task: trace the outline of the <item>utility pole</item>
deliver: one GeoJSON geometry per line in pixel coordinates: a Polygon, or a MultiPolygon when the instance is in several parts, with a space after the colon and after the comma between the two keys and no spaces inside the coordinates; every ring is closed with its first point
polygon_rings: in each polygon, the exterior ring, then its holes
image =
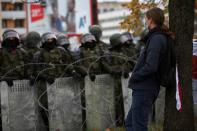
{"type": "Polygon", "coordinates": [[[2,6],[2,0],[0,0],[0,35],[2,35],[2,9],[1,4],[2,6]]]}
{"type": "Polygon", "coordinates": [[[99,23],[98,20],[98,11],[97,0],[92,0],[92,13],[93,17],[92,15],[93,19],[93,23],[91,24],[98,24],[99,23]]]}

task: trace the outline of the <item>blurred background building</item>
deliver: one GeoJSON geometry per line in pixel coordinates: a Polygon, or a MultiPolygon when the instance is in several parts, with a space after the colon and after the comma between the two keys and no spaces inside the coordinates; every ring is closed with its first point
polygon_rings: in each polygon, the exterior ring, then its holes
{"type": "Polygon", "coordinates": [[[120,33],[124,31],[125,31],[120,28],[120,22],[123,21],[125,17],[129,14],[129,11],[122,7],[123,2],[111,1],[113,2],[102,2],[98,3],[98,13],[99,11],[98,17],[99,23],[103,30],[103,36],[102,38],[104,42],[109,43],[109,38],[112,34],[116,33],[120,33]]]}
{"type": "MultiPolygon", "coordinates": [[[[32,24],[29,19],[30,19],[29,15],[30,15],[27,4],[22,3],[21,0],[0,0],[0,35],[6,28],[10,28],[14,29],[20,33],[25,33],[30,30],[28,29],[30,28],[34,28],[34,25],[33,27],[29,27],[29,25],[36,23],[35,22],[32,24]]],[[[129,13],[129,11],[122,6],[123,2],[118,2],[118,0],[111,1],[105,0],[97,0],[98,2],[97,9],[98,7],[98,22],[101,26],[103,30],[103,41],[107,42],[108,44],[109,40],[109,37],[114,33],[122,32],[125,30],[120,29],[120,23],[129,13]]],[[[45,26],[40,26],[45,24],[46,23],[46,19],[48,20],[51,18],[45,18],[48,17],[52,14],[48,4],[44,13],[48,16],[44,16],[45,19],[45,23],[44,19],[42,24],[41,23],[40,21],[39,26],[39,27],[43,27],[45,26]]],[[[195,9],[194,34],[195,38],[197,38],[197,0],[196,1],[196,7],[195,5],[196,11],[195,9]]],[[[55,0],[45,0],[49,3],[54,3],[55,0]]],[[[51,27],[46,27],[43,31],[50,29],[50,28],[51,27]]],[[[63,0],[56,0],[58,1],[63,2],[63,0]]],[[[77,0],[75,1],[79,1],[81,0],[77,0]]],[[[50,24],[46,25],[50,26],[50,24]]],[[[92,8],[95,9],[95,8],[96,7],[92,8]]]]}
{"type": "Polygon", "coordinates": [[[0,10],[1,14],[0,13],[1,21],[1,26],[0,24],[1,29],[1,33],[7,28],[11,28],[16,30],[20,33],[25,33],[27,30],[26,26],[27,28],[26,12],[26,8],[24,3],[23,3],[19,0],[0,0],[0,6],[1,6],[0,10]]]}

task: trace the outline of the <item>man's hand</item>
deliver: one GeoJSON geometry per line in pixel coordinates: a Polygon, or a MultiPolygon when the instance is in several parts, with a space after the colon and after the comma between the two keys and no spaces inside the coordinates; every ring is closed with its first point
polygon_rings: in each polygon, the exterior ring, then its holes
{"type": "Polygon", "coordinates": [[[34,76],[30,76],[29,80],[30,82],[30,86],[33,86],[35,82],[35,77],[34,76]]]}
{"type": "Polygon", "coordinates": [[[12,87],[13,85],[13,80],[9,79],[4,80],[6,81],[9,87],[12,87]]]}
{"type": "Polygon", "coordinates": [[[96,77],[96,75],[94,74],[89,74],[89,77],[91,81],[95,81],[96,77]]]}
{"type": "Polygon", "coordinates": [[[123,76],[125,79],[129,78],[129,73],[126,73],[126,71],[123,75],[123,76]]]}
{"type": "Polygon", "coordinates": [[[46,80],[50,85],[54,83],[55,82],[55,78],[50,76],[47,76],[46,80]]]}

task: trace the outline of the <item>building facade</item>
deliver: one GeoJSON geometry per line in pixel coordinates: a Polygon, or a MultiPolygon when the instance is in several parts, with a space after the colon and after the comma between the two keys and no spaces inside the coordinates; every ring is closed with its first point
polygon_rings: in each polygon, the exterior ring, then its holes
{"type": "Polygon", "coordinates": [[[122,4],[124,4],[121,2],[102,2],[98,4],[98,9],[99,15],[98,13],[99,25],[102,27],[103,31],[103,35],[102,40],[107,43],[109,43],[109,39],[112,34],[116,33],[120,33],[126,31],[120,28],[120,22],[124,20],[125,18],[129,13],[129,11],[124,8],[123,8],[122,4]]]}
{"type": "Polygon", "coordinates": [[[22,33],[26,33],[27,29],[27,25],[26,20],[27,17],[26,12],[26,5],[19,0],[0,0],[1,2],[0,6],[1,6],[1,24],[1,32],[2,30],[1,34],[5,29],[10,28],[8,29],[13,29],[17,31],[22,34],[22,33]]]}

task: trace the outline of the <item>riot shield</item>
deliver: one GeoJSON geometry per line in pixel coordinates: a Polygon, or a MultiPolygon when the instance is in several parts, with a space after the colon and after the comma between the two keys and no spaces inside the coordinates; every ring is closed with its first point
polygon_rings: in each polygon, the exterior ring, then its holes
{"type": "Polygon", "coordinates": [[[0,84],[1,90],[1,102],[2,122],[2,127],[3,131],[36,131],[37,129],[36,123],[37,117],[36,108],[36,104],[35,97],[36,99],[35,92],[35,88],[29,86],[29,81],[25,80],[16,80],[15,82],[14,80],[14,85],[11,87],[8,86],[6,82],[1,82],[1,86],[0,84]]]}
{"type": "Polygon", "coordinates": [[[165,103],[165,96],[166,88],[165,87],[161,87],[160,90],[160,91],[155,103],[155,118],[156,122],[163,122],[164,121],[164,117],[165,103]]]}
{"type": "Polygon", "coordinates": [[[132,90],[128,88],[128,82],[130,78],[125,79],[125,78],[122,77],[121,80],[123,94],[124,108],[125,114],[125,118],[126,118],[131,107],[132,101],[132,90]]]}
{"type": "Polygon", "coordinates": [[[80,86],[81,86],[80,82],[75,81],[72,77],[67,77],[69,78],[58,78],[56,79],[54,84],[51,85],[47,84],[48,101],[49,119],[49,125],[50,131],[78,131],[82,130],[82,116],[81,97],[81,93],[80,86]]]}
{"type": "Polygon", "coordinates": [[[197,79],[193,79],[192,82],[193,90],[193,94],[194,108],[194,113],[196,118],[197,116],[197,79]]]}
{"type": "Polygon", "coordinates": [[[86,120],[87,130],[98,130],[103,131],[107,128],[115,126],[115,107],[114,102],[114,82],[113,78],[109,75],[97,75],[95,80],[94,82],[90,80],[88,76],[85,79],[85,90],[86,110],[86,120]]]}

